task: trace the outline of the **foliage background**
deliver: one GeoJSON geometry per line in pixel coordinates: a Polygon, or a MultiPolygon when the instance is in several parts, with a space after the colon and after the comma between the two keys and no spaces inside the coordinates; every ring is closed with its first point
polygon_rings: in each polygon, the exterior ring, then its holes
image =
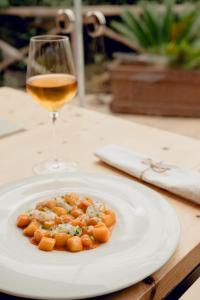
{"type": "MultiPolygon", "coordinates": [[[[10,16],[2,14],[0,16],[0,38],[18,49],[19,49],[27,45],[31,36],[37,35],[45,33],[47,29],[41,24],[35,26],[34,22],[34,18],[21,18],[18,16],[10,16]]],[[[92,39],[85,33],[84,35],[85,53],[85,59],[86,63],[91,63],[96,62],[93,65],[96,69],[89,73],[92,79],[96,73],[102,71],[99,69],[103,68],[103,71],[106,67],[106,61],[105,63],[105,68],[103,62],[107,59],[108,61],[112,56],[113,52],[117,52],[130,51],[130,49],[109,39],[104,38],[92,39]]],[[[0,85],[23,86],[24,84],[24,76],[26,69],[24,62],[19,62],[12,65],[2,73],[0,73],[0,85]]],[[[54,6],[67,7],[72,6],[74,0],[0,0],[0,11],[11,6],[54,6]]],[[[101,0],[83,0],[83,5],[100,5],[111,4],[115,5],[132,4],[137,4],[145,0],[107,0],[109,1],[101,0]]],[[[200,0],[168,0],[178,3],[193,2],[194,3],[200,2],[200,0]]],[[[150,0],[146,2],[164,3],[167,0],[150,0]]],[[[50,28],[55,25],[55,20],[49,20],[50,28]]],[[[0,61],[5,58],[5,53],[0,52],[0,61]]],[[[112,18],[107,18],[107,23],[109,24],[112,18]]],[[[86,68],[90,67],[88,64],[86,68]]],[[[183,49],[183,50],[185,54],[185,49],[183,49]]]]}
{"type": "MultiPolygon", "coordinates": [[[[73,2],[73,0],[1,0],[0,3],[0,8],[5,8],[11,6],[34,6],[38,5],[51,6],[63,6],[63,5],[67,6],[71,6],[73,2]]],[[[83,4],[88,5],[93,5],[110,4],[114,4],[118,5],[123,4],[134,4],[140,2],[140,0],[107,0],[109,1],[101,0],[83,0],[83,4]]],[[[192,2],[197,2],[200,0],[189,0],[191,1],[185,0],[178,0],[174,1],[177,3],[192,2]]],[[[163,0],[151,0],[148,2],[152,2],[163,3],[163,0]]]]}
{"type": "MultiPolygon", "coordinates": [[[[1,0],[0,3],[0,7],[19,6],[34,6],[38,5],[51,6],[61,6],[65,5],[66,6],[70,6],[73,4],[73,0],[1,0]]],[[[111,1],[113,0],[108,1],[96,0],[83,0],[83,4],[87,5],[91,5],[110,4],[132,4],[138,2],[135,0],[119,0],[111,1]]]]}

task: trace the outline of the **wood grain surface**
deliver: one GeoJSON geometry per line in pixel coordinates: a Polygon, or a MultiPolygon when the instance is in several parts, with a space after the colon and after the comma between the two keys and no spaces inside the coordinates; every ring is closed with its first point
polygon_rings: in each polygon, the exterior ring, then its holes
{"type": "MultiPolygon", "coordinates": [[[[105,173],[130,178],[134,181],[135,179],[100,162],[94,157],[94,151],[99,147],[110,143],[117,144],[132,150],[138,151],[161,160],[183,167],[195,169],[200,169],[200,141],[192,138],[182,136],[165,131],[116,118],[73,106],[69,105],[62,110],[61,119],[57,127],[58,135],[59,154],[63,159],[77,162],[80,170],[105,173]]],[[[51,128],[48,123],[48,113],[46,112],[31,100],[31,98],[24,93],[10,89],[2,88],[0,91],[0,109],[2,118],[21,123],[26,131],[4,138],[0,139],[0,149],[1,165],[0,180],[1,184],[32,175],[32,166],[36,163],[43,160],[51,158],[53,152],[51,128]]],[[[151,276],[145,280],[125,290],[100,298],[107,300],[151,300],[149,299],[160,300],[175,286],[200,262],[200,211],[198,206],[171,194],[149,185],[150,187],[163,195],[175,209],[180,220],[181,226],[181,237],[179,245],[176,251],[169,261],[161,268],[151,276]]]]}

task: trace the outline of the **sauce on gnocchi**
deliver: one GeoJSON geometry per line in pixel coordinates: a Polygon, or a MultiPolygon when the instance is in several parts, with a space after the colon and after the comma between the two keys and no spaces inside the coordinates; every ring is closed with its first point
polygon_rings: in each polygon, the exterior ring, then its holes
{"type": "Polygon", "coordinates": [[[97,248],[100,244],[108,242],[113,226],[116,222],[116,215],[114,211],[109,209],[103,202],[95,201],[86,196],[82,197],[75,193],[69,193],[64,195],[58,196],[52,199],[46,200],[38,203],[34,209],[31,209],[21,214],[17,219],[16,225],[23,230],[23,234],[30,238],[30,241],[39,247],[37,248],[44,251],[61,250],[75,252],[97,248]]]}

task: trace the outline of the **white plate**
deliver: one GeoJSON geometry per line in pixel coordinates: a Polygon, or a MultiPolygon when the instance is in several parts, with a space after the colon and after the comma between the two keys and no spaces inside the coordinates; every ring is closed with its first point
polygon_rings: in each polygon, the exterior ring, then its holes
{"type": "Polygon", "coordinates": [[[129,286],[145,278],[161,267],[170,257],[174,252],[178,242],[180,233],[180,227],[175,213],[171,206],[157,193],[135,182],[118,177],[84,173],[72,173],[67,175],[61,175],[57,178],[53,176],[34,177],[22,180],[4,187],[0,188],[0,290],[7,293],[27,297],[50,299],[79,299],[101,295],[116,291],[129,286]],[[34,206],[35,202],[41,199],[70,191],[86,194],[96,199],[100,199],[107,202],[117,213],[117,222],[110,241],[93,250],[74,253],[54,251],[48,253],[40,251],[30,243],[28,239],[22,235],[21,229],[16,228],[15,223],[17,216],[26,209],[34,206]]]}

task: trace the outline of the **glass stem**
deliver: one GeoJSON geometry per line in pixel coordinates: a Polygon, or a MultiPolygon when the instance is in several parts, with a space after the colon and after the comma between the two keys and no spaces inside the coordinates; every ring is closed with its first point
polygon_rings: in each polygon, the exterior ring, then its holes
{"type": "Polygon", "coordinates": [[[59,167],[58,166],[58,145],[57,140],[56,123],[59,116],[59,113],[57,112],[50,112],[50,115],[53,127],[53,145],[54,153],[54,157],[53,159],[55,164],[55,168],[59,167]]]}

